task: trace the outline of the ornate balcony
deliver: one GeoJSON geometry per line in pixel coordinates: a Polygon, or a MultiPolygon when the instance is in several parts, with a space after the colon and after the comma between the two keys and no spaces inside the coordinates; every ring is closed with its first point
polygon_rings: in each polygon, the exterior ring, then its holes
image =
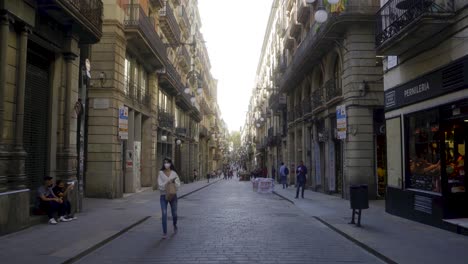
{"type": "Polygon", "coordinates": [[[390,0],[377,12],[376,45],[379,53],[385,55],[399,55],[418,44],[418,48],[425,49],[419,45],[434,45],[440,40],[444,38],[443,34],[439,34],[440,31],[452,23],[451,18],[455,13],[454,0],[390,0]],[[435,39],[431,39],[430,43],[420,43],[424,40],[434,35],[435,39]]]}
{"type": "Polygon", "coordinates": [[[163,32],[166,36],[169,42],[172,43],[178,43],[180,40],[180,36],[181,34],[179,26],[175,17],[174,14],[173,10],[168,2],[166,1],[164,5],[159,11],[160,20],[161,24],[160,25],[163,32]]]}
{"type": "Polygon", "coordinates": [[[379,1],[359,0],[346,1],[342,0],[336,5],[326,6],[330,10],[328,20],[320,25],[317,23],[313,24],[294,53],[292,61],[288,65],[288,67],[284,73],[279,85],[281,92],[287,92],[298,86],[305,76],[311,72],[311,71],[324,55],[330,51],[330,47],[335,45],[336,37],[344,34],[350,23],[375,20],[375,15],[380,6],[379,1]]]}
{"type": "Polygon", "coordinates": [[[190,36],[191,24],[188,16],[186,7],[182,5],[183,6],[180,6],[179,18],[183,25],[183,27],[182,27],[186,37],[190,36]]]}
{"type": "Polygon", "coordinates": [[[93,44],[99,41],[102,36],[102,28],[103,4],[101,0],[37,0],[37,5],[40,10],[45,12],[59,22],[65,25],[72,25],[77,27],[80,38],[80,42],[88,44],[93,44]]]}
{"type": "Polygon", "coordinates": [[[329,101],[333,99],[342,95],[342,91],[341,87],[338,87],[338,80],[334,79],[329,79],[324,85],[324,87],[326,95],[326,101],[329,101]]]}
{"type": "Polygon", "coordinates": [[[302,25],[298,22],[298,17],[297,6],[295,5],[292,9],[289,17],[288,28],[290,28],[289,32],[290,36],[296,39],[300,34],[302,29],[302,25]]]}
{"type": "Polygon", "coordinates": [[[129,47],[136,52],[143,58],[147,58],[146,63],[150,64],[155,68],[161,68],[165,59],[167,58],[166,47],[155,30],[154,23],[154,18],[148,17],[142,7],[138,4],[124,6],[125,17],[124,18],[124,23],[127,40],[129,47]]]}
{"type": "Polygon", "coordinates": [[[324,104],[323,92],[323,88],[322,87],[318,89],[317,89],[312,92],[312,110],[314,110],[320,107],[324,104]]]}
{"type": "Polygon", "coordinates": [[[173,129],[174,127],[174,116],[170,113],[164,111],[164,109],[160,108],[159,107],[158,116],[158,121],[159,127],[170,129],[173,129]]]}

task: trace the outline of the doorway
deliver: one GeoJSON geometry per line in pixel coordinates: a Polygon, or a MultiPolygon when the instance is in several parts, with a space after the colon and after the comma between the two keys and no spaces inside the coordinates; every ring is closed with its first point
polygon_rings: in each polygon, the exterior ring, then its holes
{"type": "MultiPolygon", "coordinates": [[[[466,166],[465,159],[467,150],[468,134],[468,110],[465,116],[462,115],[455,118],[451,118],[443,120],[441,125],[442,129],[443,144],[442,145],[442,172],[444,180],[443,184],[445,196],[446,207],[446,218],[464,218],[468,217],[468,194],[466,193],[468,181],[466,174],[466,166]]],[[[443,110],[443,116],[447,116],[445,112],[443,110]]],[[[468,106],[464,108],[467,110],[468,106]]]]}

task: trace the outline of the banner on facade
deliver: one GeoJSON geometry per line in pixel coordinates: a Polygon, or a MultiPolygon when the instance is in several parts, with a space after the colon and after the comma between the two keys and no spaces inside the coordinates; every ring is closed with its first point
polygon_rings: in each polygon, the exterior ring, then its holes
{"type": "Polygon", "coordinates": [[[119,107],[119,111],[118,132],[120,139],[128,139],[128,107],[124,106],[120,106],[122,107],[119,107]]]}
{"type": "Polygon", "coordinates": [[[337,138],[340,139],[346,139],[347,129],[347,123],[346,106],[344,105],[338,105],[336,109],[337,129],[337,138]]]}

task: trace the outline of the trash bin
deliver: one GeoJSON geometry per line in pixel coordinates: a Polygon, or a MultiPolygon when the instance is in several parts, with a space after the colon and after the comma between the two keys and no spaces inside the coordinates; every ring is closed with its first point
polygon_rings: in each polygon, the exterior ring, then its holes
{"type": "Polygon", "coordinates": [[[351,209],[368,209],[369,207],[368,192],[368,185],[352,185],[354,186],[350,186],[350,201],[351,209]]]}

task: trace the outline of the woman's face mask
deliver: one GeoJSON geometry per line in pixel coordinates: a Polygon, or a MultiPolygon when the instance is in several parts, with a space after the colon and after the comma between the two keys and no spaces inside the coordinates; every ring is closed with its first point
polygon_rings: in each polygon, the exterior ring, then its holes
{"type": "Polygon", "coordinates": [[[171,163],[164,163],[164,167],[167,169],[169,169],[171,167],[171,163]]]}

